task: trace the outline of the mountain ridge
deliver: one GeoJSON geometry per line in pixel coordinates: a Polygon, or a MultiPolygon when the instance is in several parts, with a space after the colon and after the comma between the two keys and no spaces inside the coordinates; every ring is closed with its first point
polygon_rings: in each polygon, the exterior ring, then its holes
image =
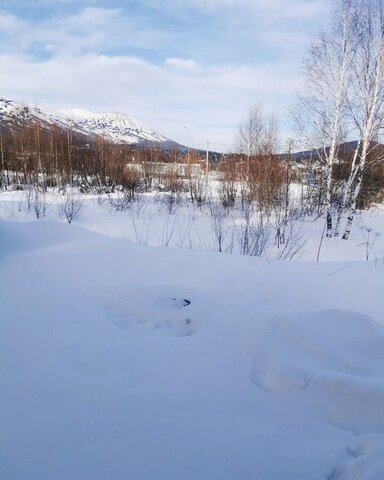
{"type": "Polygon", "coordinates": [[[30,104],[16,101],[0,97],[0,127],[7,128],[19,127],[32,122],[38,122],[47,128],[54,126],[64,129],[70,129],[79,134],[89,136],[100,136],[113,143],[129,145],[152,145],[167,147],[179,145],[176,142],[145,126],[135,119],[123,113],[119,112],[96,113],[77,108],[73,109],[56,109],[46,108],[39,105],[34,106],[30,104]]]}

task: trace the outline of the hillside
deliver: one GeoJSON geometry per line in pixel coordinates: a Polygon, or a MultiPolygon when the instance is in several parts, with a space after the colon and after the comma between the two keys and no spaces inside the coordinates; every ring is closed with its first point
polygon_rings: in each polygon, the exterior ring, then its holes
{"type": "Polygon", "coordinates": [[[106,140],[116,143],[130,145],[152,145],[168,147],[177,143],[143,125],[136,120],[121,113],[95,113],[77,109],[56,110],[48,109],[39,106],[35,106],[17,102],[0,97],[0,127],[7,128],[15,128],[35,122],[38,122],[47,128],[54,126],[63,129],[69,129],[78,134],[92,137],[96,135],[103,136],[106,140]]]}

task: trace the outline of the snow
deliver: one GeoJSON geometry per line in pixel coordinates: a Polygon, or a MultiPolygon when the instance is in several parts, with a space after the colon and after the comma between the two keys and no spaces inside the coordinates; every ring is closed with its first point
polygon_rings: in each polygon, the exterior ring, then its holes
{"type": "Polygon", "coordinates": [[[76,109],[58,110],[57,115],[68,122],[68,120],[73,123],[75,129],[86,134],[98,134],[114,142],[125,143],[130,144],[145,140],[155,142],[169,142],[167,138],[153,131],[139,123],[138,121],[121,113],[95,113],[83,110],[76,109]]]}
{"type": "MultiPolygon", "coordinates": [[[[0,332],[0,472],[6,480],[106,480],[191,479],[376,480],[384,479],[384,313],[382,292],[384,265],[373,256],[366,262],[361,244],[362,230],[356,226],[349,242],[326,239],[320,262],[314,262],[322,222],[308,224],[308,242],[301,261],[280,261],[269,257],[255,258],[214,252],[207,248],[164,248],[155,218],[156,203],[147,205],[146,216],[152,214],[153,245],[138,244],[128,238],[132,231],[131,212],[113,214],[89,195],[76,225],[59,221],[52,201],[49,220],[32,221],[32,216],[19,213],[20,193],[0,193],[0,299],[1,309],[0,332]],[[345,248],[342,261],[334,261],[345,248]]],[[[379,231],[384,213],[379,209],[362,215],[360,224],[379,231]]],[[[210,224],[199,210],[194,212],[201,238],[209,245],[210,224]]],[[[382,248],[382,238],[377,236],[377,252],[382,248]]],[[[188,214],[181,207],[179,213],[181,220],[188,214]]]]}

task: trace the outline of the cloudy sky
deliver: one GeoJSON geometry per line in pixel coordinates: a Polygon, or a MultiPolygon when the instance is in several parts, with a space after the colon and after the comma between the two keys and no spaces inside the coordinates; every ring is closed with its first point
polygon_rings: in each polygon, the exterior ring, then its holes
{"type": "Polygon", "coordinates": [[[97,111],[119,111],[134,117],[146,125],[177,141],[199,146],[209,140],[213,149],[225,151],[233,144],[238,126],[252,104],[262,104],[265,111],[272,111],[279,116],[283,135],[289,135],[288,107],[293,103],[300,84],[302,58],[312,38],[329,20],[330,0],[77,0],[0,0],[0,96],[60,108],[82,108],[97,111]]]}

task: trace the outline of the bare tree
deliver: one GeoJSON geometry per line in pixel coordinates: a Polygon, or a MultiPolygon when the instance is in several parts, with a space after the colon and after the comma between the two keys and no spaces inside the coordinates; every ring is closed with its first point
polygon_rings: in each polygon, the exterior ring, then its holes
{"type": "Polygon", "coordinates": [[[294,112],[294,117],[301,133],[307,145],[316,150],[323,167],[324,186],[325,190],[324,202],[327,218],[327,236],[332,236],[333,221],[332,182],[333,167],[338,153],[338,145],[346,138],[348,127],[346,112],[348,91],[350,84],[350,72],[349,67],[355,55],[355,48],[354,27],[357,17],[355,4],[354,0],[342,0],[339,9],[335,12],[334,20],[329,31],[323,32],[311,46],[304,64],[306,84],[304,94],[299,97],[299,103],[294,112]]]}
{"type": "Polygon", "coordinates": [[[230,160],[223,162],[220,168],[220,181],[218,191],[219,198],[224,208],[228,210],[234,207],[236,202],[237,192],[237,183],[236,166],[234,162],[230,160]]]}
{"type": "Polygon", "coordinates": [[[200,207],[204,204],[207,198],[207,182],[205,177],[199,171],[196,175],[189,174],[188,183],[190,198],[193,203],[200,207]]]}
{"type": "Polygon", "coordinates": [[[258,155],[273,154],[278,143],[278,128],[276,119],[273,115],[267,116],[264,114],[260,105],[253,105],[250,108],[247,116],[239,126],[238,139],[238,149],[239,153],[246,156],[247,164],[247,175],[249,175],[250,165],[251,158],[258,155]]]}
{"type": "Polygon", "coordinates": [[[37,219],[40,219],[46,217],[47,211],[46,191],[39,186],[40,185],[35,184],[32,188],[32,208],[35,214],[37,219]]]}
{"type": "Polygon", "coordinates": [[[260,106],[255,105],[250,107],[247,117],[239,126],[239,152],[246,155],[248,160],[253,155],[257,154],[260,149],[263,130],[264,128],[264,122],[260,106]]]}
{"type": "Polygon", "coordinates": [[[261,256],[265,251],[267,247],[270,234],[270,228],[269,224],[264,222],[262,213],[255,212],[253,202],[247,202],[241,211],[242,221],[237,230],[237,237],[240,254],[250,256],[261,256]]]}
{"type": "Polygon", "coordinates": [[[9,184],[8,169],[7,167],[6,169],[5,152],[3,134],[2,130],[1,132],[0,130],[0,158],[1,166],[0,187],[6,189],[7,189],[9,184]]]}
{"type": "Polygon", "coordinates": [[[173,215],[172,213],[167,213],[165,219],[162,223],[162,228],[159,239],[159,244],[163,246],[168,247],[174,235],[179,222],[179,215],[177,214],[173,215]]]}
{"type": "MultiPolygon", "coordinates": [[[[345,186],[343,198],[343,208],[349,195],[350,198],[350,209],[344,233],[342,239],[348,239],[356,210],[358,198],[361,191],[364,175],[367,168],[369,155],[378,147],[377,139],[384,126],[384,8],[381,0],[363,0],[361,2],[356,30],[357,48],[351,67],[352,77],[349,101],[349,112],[359,135],[359,140],[351,164],[350,173],[345,186]]],[[[383,157],[379,156],[376,161],[383,161],[383,157]]]]}
{"type": "Polygon", "coordinates": [[[228,212],[221,203],[212,202],[209,207],[210,207],[211,222],[212,228],[213,237],[215,242],[215,246],[219,252],[225,251],[226,239],[229,231],[229,227],[227,226],[225,221],[228,216],[228,212]]]}
{"type": "Polygon", "coordinates": [[[71,223],[78,218],[83,204],[80,196],[72,192],[65,192],[59,199],[58,204],[58,208],[59,214],[61,219],[66,219],[68,223],[71,223]]]}
{"type": "Polygon", "coordinates": [[[281,249],[279,249],[278,258],[282,260],[291,260],[300,258],[301,254],[303,253],[303,249],[306,244],[306,241],[304,237],[303,224],[295,221],[291,218],[288,222],[285,229],[285,233],[284,242],[281,249]]]}

